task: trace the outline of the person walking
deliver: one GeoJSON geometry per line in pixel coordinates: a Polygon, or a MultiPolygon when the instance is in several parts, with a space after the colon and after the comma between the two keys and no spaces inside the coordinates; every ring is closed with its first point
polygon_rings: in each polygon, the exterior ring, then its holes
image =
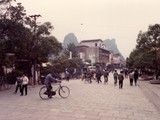
{"type": "Polygon", "coordinates": [[[21,94],[22,84],[22,75],[18,75],[16,79],[16,83],[14,84],[16,84],[16,88],[14,93],[16,94],[19,88],[19,90],[21,94]]]}
{"type": "Polygon", "coordinates": [[[122,89],[123,87],[123,79],[124,81],[123,71],[120,71],[120,74],[118,75],[119,85],[119,89],[122,89]]]}
{"type": "Polygon", "coordinates": [[[104,84],[108,83],[108,80],[109,72],[105,69],[103,74],[104,78],[104,84]]]}
{"type": "Polygon", "coordinates": [[[137,81],[139,76],[138,70],[135,70],[134,75],[134,79],[135,87],[137,85],[137,81]]]}
{"type": "Polygon", "coordinates": [[[69,81],[70,77],[70,74],[67,68],[65,71],[66,77],[66,81],[70,82],[69,81]]]}
{"type": "Polygon", "coordinates": [[[24,89],[25,91],[25,95],[27,95],[28,90],[27,92],[29,80],[27,76],[23,73],[22,78],[22,83],[21,96],[23,96],[24,89]]]}
{"type": "Polygon", "coordinates": [[[125,78],[128,78],[128,69],[124,69],[125,78]]]}
{"type": "Polygon", "coordinates": [[[132,70],[129,74],[130,86],[134,85],[133,84],[134,76],[134,72],[132,70]]]}
{"type": "Polygon", "coordinates": [[[99,85],[99,81],[100,82],[102,83],[101,79],[101,75],[102,75],[100,70],[101,69],[97,68],[96,73],[96,78],[99,85]]]}
{"type": "Polygon", "coordinates": [[[91,71],[88,69],[85,76],[85,83],[88,82],[88,83],[92,83],[92,79],[91,81],[92,76],[91,71]]]}
{"type": "Polygon", "coordinates": [[[113,74],[114,80],[114,84],[116,87],[117,84],[118,74],[116,69],[113,74]]]}

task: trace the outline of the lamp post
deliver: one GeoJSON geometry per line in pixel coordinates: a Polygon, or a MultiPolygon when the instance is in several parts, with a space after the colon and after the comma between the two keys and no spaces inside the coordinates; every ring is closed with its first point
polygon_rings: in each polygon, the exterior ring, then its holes
{"type": "Polygon", "coordinates": [[[72,59],[72,51],[69,51],[69,59],[72,59]]]}
{"type": "MultiPolygon", "coordinates": [[[[36,46],[38,41],[36,35],[37,24],[36,23],[37,18],[41,17],[41,15],[30,15],[32,16],[28,16],[32,19],[33,25],[33,35],[34,33],[33,38],[33,45],[35,49],[35,45],[36,46]]],[[[36,68],[37,64],[37,62],[36,58],[37,60],[36,55],[34,52],[33,55],[34,53],[33,60],[34,58],[33,63],[33,83],[35,86],[36,82],[36,76],[37,66],[36,68]]]]}

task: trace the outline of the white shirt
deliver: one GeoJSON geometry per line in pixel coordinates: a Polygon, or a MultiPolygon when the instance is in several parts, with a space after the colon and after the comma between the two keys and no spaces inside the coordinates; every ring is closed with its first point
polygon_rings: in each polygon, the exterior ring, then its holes
{"type": "Polygon", "coordinates": [[[134,79],[134,72],[130,72],[132,73],[129,73],[129,77],[130,79],[134,79]]]}
{"type": "Polygon", "coordinates": [[[22,83],[23,85],[27,85],[29,81],[28,77],[26,76],[25,76],[21,79],[23,80],[22,83]]]}

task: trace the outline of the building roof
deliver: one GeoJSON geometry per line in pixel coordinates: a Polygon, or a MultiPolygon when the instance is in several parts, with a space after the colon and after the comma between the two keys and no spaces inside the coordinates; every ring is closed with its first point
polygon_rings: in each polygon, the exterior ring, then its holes
{"type": "Polygon", "coordinates": [[[79,43],[86,42],[98,42],[99,41],[104,42],[100,39],[93,39],[89,40],[83,40],[79,43]]]}
{"type": "Polygon", "coordinates": [[[79,45],[76,45],[76,47],[90,47],[86,45],[77,44],[79,45]]]}

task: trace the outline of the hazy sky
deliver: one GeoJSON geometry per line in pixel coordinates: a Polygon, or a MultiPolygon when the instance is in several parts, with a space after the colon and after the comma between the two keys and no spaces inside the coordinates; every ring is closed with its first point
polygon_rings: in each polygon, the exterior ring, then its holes
{"type": "Polygon", "coordinates": [[[79,42],[82,40],[95,39],[99,39],[99,38],[103,40],[108,39],[116,39],[117,46],[124,57],[128,57],[131,51],[135,48],[137,36],[140,30],[147,31],[148,25],[152,25],[156,23],[160,23],[160,0],[18,0],[24,6],[27,11],[27,15],[36,14],[40,14],[43,16],[37,20],[43,22],[50,21],[54,27],[52,34],[61,42],[64,40],[64,36],[71,32],[75,34],[79,42]]]}

